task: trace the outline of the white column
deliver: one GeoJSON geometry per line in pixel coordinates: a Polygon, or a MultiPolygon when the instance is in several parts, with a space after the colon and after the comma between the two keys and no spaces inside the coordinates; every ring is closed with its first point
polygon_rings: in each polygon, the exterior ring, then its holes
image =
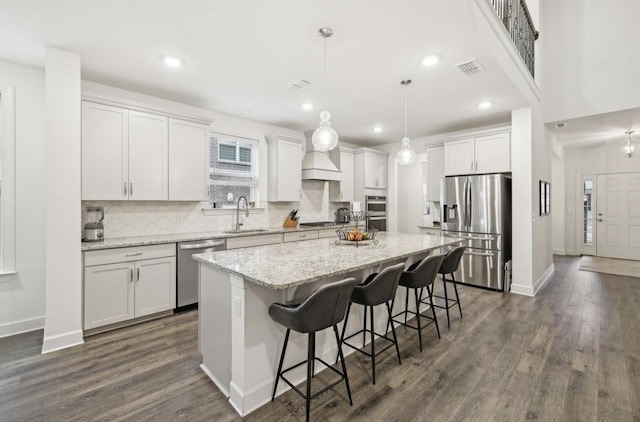
{"type": "Polygon", "coordinates": [[[44,353],[82,343],[82,271],[80,226],[81,220],[81,82],[80,56],[49,47],[46,52],[45,79],[46,141],[45,248],[46,261],[45,280],[45,325],[43,347],[44,353]]]}

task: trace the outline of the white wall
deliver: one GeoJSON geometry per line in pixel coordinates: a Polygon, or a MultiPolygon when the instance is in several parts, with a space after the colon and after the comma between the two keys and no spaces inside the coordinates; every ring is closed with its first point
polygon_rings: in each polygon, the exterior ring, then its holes
{"type": "Polygon", "coordinates": [[[423,162],[426,161],[426,153],[418,153],[414,164],[409,166],[398,166],[397,171],[397,201],[398,205],[397,216],[397,231],[404,233],[420,233],[418,225],[422,223],[424,203],[424,198],[422,188],[424,178],[423,171],[423,162]]]}
{"type": "Polygon", "coordinates": [[[565,224],[565,247],[568,254],[576,254],[580,253],[577,239],[580,234],[576,232],[576,228],[582,226],[577,221],[580,211],[578,204],[582,194],[577,188],[579,174],[589,174],[619,172],[640,172],[640,156],[636,155],[630,158],[622,154],[619,142],[607,144],[585,148],[568,148],[564,150],[565,160],[565,203],[566,207],[565,224]]]}
{"type": "Polygon", "coordinates": [[[564,150],[552,133],[547,129],[545,133],[547,137],[547,142],[552,145],[551,178],[551,208],[552,230],[552,241],[553,253],[562,255],[566,254],[565,243],[565,217],[566,213],[565,198],[565,173],[564,150]]]}
{"type": "Polygon", "coordinates": [[[44,250],[45,238],[45,186],[46,182],[45,161],[45,137],[44,74],[42,70],[0,61],[0,87],[15,86],[16,164],[16,235],[17,274],[0,278],[0,337],[44,327],[45,254],[44,250]]]}
{"type": "Polygon", "coordinates": [[[45,307],[46,313],[43,349],[44,353],[82,343],[82,260],[77,229],[81,216],[81,91],[80,56],[47,46],[45,73],[46,149],[46,189],[45,240],[46,284],[45,307]]]}
{"type": "Polygon", "coordinates": [[[634,53],[633,46],[640,37],[640,26],[637,21],[640,11],[640,3],[636,0],[601,1],[566,0],[541,0],[540,56],[542,60],[541,77],[544,90],[544,118],[546,122],[585,116],[638,107],[640,95],[640,85],[637,78],[640,73],[640,55],[634,53]]]}

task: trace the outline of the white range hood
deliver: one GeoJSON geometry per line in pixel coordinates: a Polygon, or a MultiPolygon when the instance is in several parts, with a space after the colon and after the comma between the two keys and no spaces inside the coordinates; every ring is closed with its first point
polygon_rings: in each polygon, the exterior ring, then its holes
{"type": "Polygon", "coordinates": [[[311,139],[311,133],[307,133],[306,152],[302,161],[302,180],[309,180],[340,181],[342,178],[341,172],[331,160],[329,156],[328,152],[315,151],[311,139]]]}

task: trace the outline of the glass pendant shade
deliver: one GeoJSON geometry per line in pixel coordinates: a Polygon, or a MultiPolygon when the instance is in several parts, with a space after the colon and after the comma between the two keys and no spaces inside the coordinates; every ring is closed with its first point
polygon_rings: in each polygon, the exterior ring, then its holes
{"type": "Polygon", "coordinates": [[[622,148],[623,152],[627,157],[631,157],[639,152],[639,145],[638,141],[634,140],[631,139],[631,134],[635,132],[632,131],[628,131],[630,132],[626,132],[627,138],[622,143],[622,148]]]}
{"type": "Polygon", "coordinates": [[[410,140],[407,136],[402,139],[402,148],[398,152],[396,157],[399,165],[411,165],[415,163],[416,159],[416,154],[414,150],[410,146],[410,140]]]}
{"type": "Polygon", "coordinates": [[[312,138],[312,142],[316,151],[329,151],[335,148],[338,144],[339,139],[336,131],[331,127],[330,113],[325,110],[320,113],[321,122],[320,120],[320,125],[313,133],[312,138]]]}

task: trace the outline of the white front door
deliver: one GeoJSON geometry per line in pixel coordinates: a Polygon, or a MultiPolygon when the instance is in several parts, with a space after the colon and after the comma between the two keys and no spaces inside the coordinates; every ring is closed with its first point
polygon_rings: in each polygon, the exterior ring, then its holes
{"type": "Polygon", "coordinates": [[[620,174],[597,175],[597,256],[615,258],[640,260],[640,173],[624,173],[620,174]]]}

